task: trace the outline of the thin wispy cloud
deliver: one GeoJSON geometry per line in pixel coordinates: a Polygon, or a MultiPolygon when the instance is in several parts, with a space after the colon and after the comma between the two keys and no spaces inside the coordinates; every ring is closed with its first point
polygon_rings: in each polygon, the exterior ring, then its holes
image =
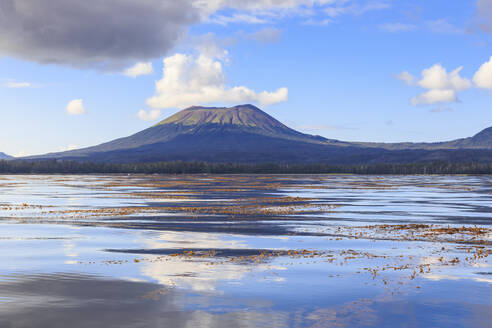
{"type": "Polygon", "coordinates": [[[2,84],[3,87],[8,88],[28,88],[32,87],[32,84],[29,82],[8,81],[7,81],[2,84]]]}
{"type": "Polygon", "coordinates": [[[273,43],[278,42],[282,39],[282,30],[275,28],[271,27],[267,27],[252,33],[248,34],[247,33],[247,37],[256,41],[261,44],[273,43]]]}
{"type": "Polygon", "coordinates": [[[429,31],[433,33],[443,34],[456,35],[460,35],[465,33],[465,30],[454,25],[449,22],[448,20],[444,19],[439,19],[437,20],[427,21],[426,25],[429,31]]]}
{"type": "Polygon", "coordinates": [[[406,32],[413,31],[417,30],[417,26],[413,24],[397,23],[387,23],[379,26],[382,30],[389,32],[395,33],[400,32],[406,32]]]}

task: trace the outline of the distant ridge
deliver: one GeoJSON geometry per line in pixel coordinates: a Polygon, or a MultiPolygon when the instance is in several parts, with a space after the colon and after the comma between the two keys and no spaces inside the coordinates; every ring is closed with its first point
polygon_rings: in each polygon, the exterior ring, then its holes
{"type": "Polygon", "coordinates": [[[9,160],[15,158],[13,157],[8,155],[2,152],[0,152],[0,160],[9,160]]]}
{"type": "Polygon", "coordinates": [[[130,136],[87,148],[26,158],[27,159],[63,159],[81,161],[132,163],[137,162],[180,161],[229,162],[248,163],[322,163],[345,164],[406,163],[434,161],[461,162],[465,161],[492,162],[492,128],[485,129],[473,137],[438,143],[382,143],[346,142],[302,133],[288,127],[253,105],[248,104],[231,107],[208,107],[194,106],[183,110],[142,131],[130,136]]]}

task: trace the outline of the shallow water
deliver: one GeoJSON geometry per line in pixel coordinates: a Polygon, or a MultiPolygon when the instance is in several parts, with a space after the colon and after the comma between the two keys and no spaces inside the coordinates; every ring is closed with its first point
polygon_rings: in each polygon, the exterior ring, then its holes
{"type": "Polygon", "coordinates": [[[393,327],[486,327],[492,319],[492,268],[490,260],[492,233],[492,176],[430,176],[388,177],[343,175],[265,176],[234,175],[230,176],[33,176],[0,176],[0,327],[393,327]]]}

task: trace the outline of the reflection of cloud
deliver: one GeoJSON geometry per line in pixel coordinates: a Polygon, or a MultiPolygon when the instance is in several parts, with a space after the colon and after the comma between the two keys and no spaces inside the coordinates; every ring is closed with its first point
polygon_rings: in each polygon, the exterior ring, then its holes
{"type": "Polygon", "coordinates": [[[155,284],[120,280],[104,279],[92,276],[65,274],[18,276],[7,281],[0,281],[0,292],[10,301],[0,304],[0,327],[39,327],[66,328],[68,322],[71,328],[94,327],[116,328],[129,327],[170,327],[177,328],[200,327],[288,327],[289,313],[276,311],[270,308],[271,304],[265,301],[256,302],[246,299],[235,299],[199,294],[200,306],[203,310],[194,310],[180,290],[160,286],[155,284]],[[248,310],[224,311],[223,307],[231,305],[248,310]],[[206,310],[215,310],[221,308],[220,312],[206,310]]]}
{"type": "Polygon", "coordinates": [[[228,240],[220,239],[221,235],[215,234],[195,232],[174,232],[170,231],[168,232],[159,232],[159,235],[151,240],[146,239],[142,242],[149,248],[202,248],[247,248],[244,243],[237,240],[228,240]]]}
{"type": "Polygon", "coordinates": [[[425,274],[421,277],[432,281],[451,280],[455,281],[460,280],[471,280],[477,282],[481,282],[492,283],[492,279],[488,278],[478,277],[475,275],[466,276],[462,275],[458,276],[459,275],[445,274],[425,274]]]}
{"type": "MultiPolygon", "coordinates": [[[[223,281],[240,280],[248,273],[254,270],[264,271],[273,267],[265,264],[253,264],[248,265],[229,262],[221,262],[222,260],[213,258],[209,259],[178,257],[174,257],[170,261],[145,261],[141,270],[142,274],[155,280],[159,283],[165,285],[174,285],[198,291],[214,291],[218,282],[223,281]]],[[[144,243],[151,249],[173,248],[190,249],[196,248],[207,249],[244,249],[245,245],[241,242],[236,240],[222,240],[219,235],[206,233],[166,232],[161,232],[158,237],[151,240],[145,240],[144,243]]],[[[282,267],[275,267],[276,270],[281,270],[285,268],[282,267]]],[[[284,280],[277,279],[276,282],[280,282],[284,280]]]]}
{"type": "Polygon", "coordinates": [[[360,326],[375,326],[378,321],[378,313],[371,307],[374,302],[370,300],[361,300],[357,302],[348,303],[338,307],[328,308],[321,308],[309,314],[307,318],[315,321],[318,323],[313,327],[336,327],[353,326],[351,327],[360,326]]]}
{"type": "Polygon", "coordinates": [[[63,243],[63,247],[65,252],[65,256],[70,257],[75,257],[79,256],[79,255],[75,249],[76,249],[76,245],[71,241],[66,241],[63,243]]]}
{"type": "MultiPolygon", "coordinates": [[[[492,283],[492,279],[480,277],[479,278],[475,272],[463,271],[461,270],[456,272],[438,273],[427,273],[421,274],[421,278],[422,277],[428,280],[434,281],[449,280],[455,281],[460,280],[471,280],[477,282],[485,282],[492,283]]],[[[450,259],[443,258],[443,261],[439,261],[440,257],[430,256],[426,257],[422,257],[419,262],[419,265],[429,266],[432,272],[438,269],[442,269],[444,263],[450,259]]],[[[476,268],[485,268],[490,266],[490,264],[484,263],[471,263],[470,266],[476,268]]]]}
{"type": "Polygon", "coordinates": [[[487,268],[492,267],[492,265],[488,263],[472,263],[471,266],[475,268],[487,268]]]}
{"type": "Polygon", "coordinates": [[[214,291],[217,283],[226,280],[239,280],[248,272],[252,269],[248,266],[229,263],[209,265],[209,262],[204,260],[197,260],[182,258],[176,258],[171,261],[165,262],[149,262],[144,264],[142,270],[142,274],[152,278],[162,285],[175,285],[179,287],[187,288],[198,291],[214,291]]]}

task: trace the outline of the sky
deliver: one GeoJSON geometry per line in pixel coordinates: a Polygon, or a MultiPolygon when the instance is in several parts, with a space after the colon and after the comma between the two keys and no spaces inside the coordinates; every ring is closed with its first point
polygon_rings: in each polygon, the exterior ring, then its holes
{"type": "Polygon", "coordinates": [[[339,140],[391,142],[412,141],[442,141],[471,136],[492,125],[492,0],[125,0],[1,0],[0,5],[0,152],[21,156],[66,150],[94,145],[137,132],[190,105],[223,106],[253,103],[285,124],[300,131],[339,140]]]}

